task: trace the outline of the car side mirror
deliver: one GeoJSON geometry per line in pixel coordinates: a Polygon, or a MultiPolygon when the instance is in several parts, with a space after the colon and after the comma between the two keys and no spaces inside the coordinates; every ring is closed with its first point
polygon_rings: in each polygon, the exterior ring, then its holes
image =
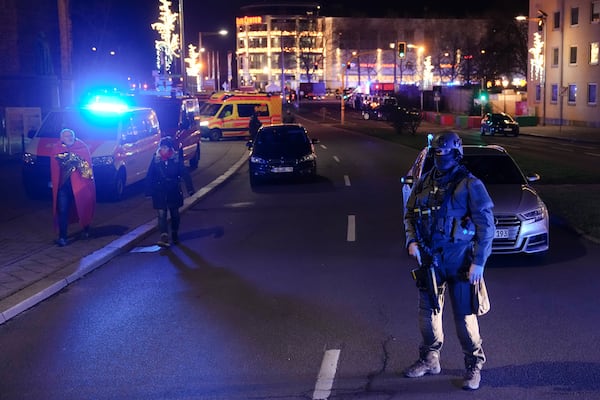
{"type": "Polygon", "coordinates": [[[412,176],[404,176],[400,178],[400,182],[407,185],[412,186],[414,182],[414,177],[412,176]]]}
{"type": "Polygon", "coordinates": [[[535,173],[530,173],[532,174],[527,174],[526,178],[528,182],[535,182],[540,180],[541,178],[539,174],[535,173]]]}

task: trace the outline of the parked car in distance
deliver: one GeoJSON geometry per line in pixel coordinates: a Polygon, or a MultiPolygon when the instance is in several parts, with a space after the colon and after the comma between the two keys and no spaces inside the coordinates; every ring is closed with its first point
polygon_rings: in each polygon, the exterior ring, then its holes
{"type": "Polygon", "coordinates": [[[301,124],[279,124],[260,127],[255,139],[248,141],[247,145],[250,150],[249,165],[249,175],[251,185],[255,185],[267,179],[290,177],[298,177],[315,178],[317,174],[317,158],[314,147],[318,140],[310,138],[306,129],[301,124]]]}
{"type": "MultiPolygon", "coordinates": [[[[462,161],[470,171],[484,183],[494,203],[493,211],[496,225],[495,234],[492,246],[492,254],[531,253],[545,253],[549,248],[549,216],[547,207],[530,183],[539,180],[540,176],[536,174],[532,174],[525,176],[514,160],[503,147],[495,145],[480,146],[474,145],[463,145],[464,155],[462,161]]],[[[428,148],[424,148],[418,155],[414,163],[407,173],[401,180],[403,184],[403,203],[405,207],[413,185],[421,176],[433,167],[433,158],[428,153],[428,148]]]]}
{"type": "Polygon", "coordinates": [[[513,119],[510,115],[502,112],[503,113],[486,113],[481,122],[481,126],[480,131],[481,135],[485,135],[487,132],[491,135],[495,135],[496,133],[505,135],[510,134],[514,136],[519,136],[519,126],[518,122],[513,119]]]}

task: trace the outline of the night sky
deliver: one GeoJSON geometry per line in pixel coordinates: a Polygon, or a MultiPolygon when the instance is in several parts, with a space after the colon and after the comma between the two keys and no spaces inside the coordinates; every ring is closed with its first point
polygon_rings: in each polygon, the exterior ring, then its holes
{"type": "MultiPolygon", "coordinates": [[[[470,0],[459,2],[444,0],[398,1],[392,3],[388,0],[336,1],[296,1],[292,0],[268,1],[221,0],[217,1],[183,0],[185,21],[185,45],[198,42],[198,32],[215,32],[223,28],[235,32],[235,17],[241,15],[240,6],[251,4],[266,4],[317,3],[321,4],[321,16],[329,16],[431,18],[452,17],[463,18],[489,16],[500,17],[526,14],[528,10],[528,0],[493,0],[486,2],[470,0]]],[[[126,68],[141,74],[149,75],[155,64],[154,40],[158,39],[158,33],[151,29],[151,24],[158,21],[159,0],[71,0],[75,48],[84,51],[92,44],[104,49],[116,49],[121,57],[120,68],[126,68]]],[[[235,49],[235,36],[231,34],[225,38],[214,36],[203,36],[203,43],[206,48],[216,49],[225,53],[235,49]]],[[[177,0],[172,0],[172,10],[177,11],[178,4],[177,0]]]]}

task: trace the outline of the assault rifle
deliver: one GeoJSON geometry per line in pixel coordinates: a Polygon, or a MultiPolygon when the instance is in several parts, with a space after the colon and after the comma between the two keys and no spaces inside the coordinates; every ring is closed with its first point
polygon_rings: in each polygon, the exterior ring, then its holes
{"type": "Polygon", "coordinates": [[[437,262],[430,252],[423,248],[423,246],[419,245],[421,256],[421,262],[420,267],[411,271],[413,278],[416,282],[417,287],[421,290],[427,291],[434,313],[438,313],[441,309],[439,301],[439,293],[436,276],[435,269],[437,262]]]}

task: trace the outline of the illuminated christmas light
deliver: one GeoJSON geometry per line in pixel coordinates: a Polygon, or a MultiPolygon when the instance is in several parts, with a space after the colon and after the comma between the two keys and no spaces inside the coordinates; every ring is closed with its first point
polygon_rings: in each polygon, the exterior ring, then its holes
{"type": "Polygon", "coordinates": [[[543,83],[544,76],[543,72],[545,67],[544,62],[544,56],[543,52],[544,46],[540,32],[534,32],[534,36],[533,47],[528,50],[532,55],[530,62],[530,76],[532,80],[537,80],[543,83]]]}
{"type": "Polygon", "coordinates": [[[156,58],[157,56],[156,64],[159,71],[169,72],[174,59],[180,57],[179,50],[180,50],[179,39],[179,35],[174,33],[175,29],[175,25],[178,19],[178,13],[171,12],[170,7],[172,2],[168,0],[159,0],[160,4],[159,9],[159,21],[151,24],[152,29],[157,31],[160,35],[161,40],[155,40],[156,58]]]}
{"type": "Polygon", "coordinates": [[[188,57],[184,58],[184,60],[188,65],[186,72],[188,76],[199,76],[201,68],[200,59],[200,53],[196,50],[196,46],[189,44],[188,47],[188,57]]]}

